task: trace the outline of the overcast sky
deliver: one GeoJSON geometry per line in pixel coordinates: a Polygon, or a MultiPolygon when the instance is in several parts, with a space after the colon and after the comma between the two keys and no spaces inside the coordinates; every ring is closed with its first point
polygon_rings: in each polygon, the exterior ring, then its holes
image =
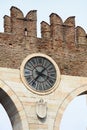
{"type": "MultiPolygon", "coordinates": [[[[86,33],[87,31],[87,0],[2,0],[0,6],[0,32],[3,32],[3,19],[4,15],[9,15],[10,17],[10,10],[11,6],[15,6],[21,10],[24,14],[25,15],[31,10],[37,10],[38,32],[38,36],[40,36],[40,25],[41,21],[45,21],[49,23],[49,16],[51,13],[55,13],[59,15],[63,20],[64,22],[68,17],[73,16],[75,16],[76,24],[76,26],[80,26],[85,29],[86,33]]],[[[84,105],[82,106],[85,108],[81,108],[81,110],[79,108],[75,101],[73,102],[72,103],[74,107],[70,107],[72,106],[71,104],[69,109],[68,107],[63,117],[61,125],[61,129],[59,130],[84,130],[86,129],[87,119],[86,120],[87,116],[87,107],[85,103],[84,103],[84,99],[82,100],[78,100],[80,101],[79,103],[80,107],[83,103],[84,105]],[[77,117],[75,116],[79,117],[79,113],[82,112],[82,118],[79,120],[75,118],[77,117]],[[72,125],[72,124],[75,119],[76,119],[76,121],[80,123],[76,125],[72,125]],[[72,116],[72,111],[74,116],[73,118],[72,116]],[[68,122],[66,121],[71,121],[70,123],[68,122]],[[77,108],[79,109],[77,110],[76,107],[77,108]],[[67,112],[68,114],[68,115],[66,114],[67,112]],[[86,119],[85,117],[86,114],[86,119]],[[73,129],[70,128],[72,127],[73,129]],[[79,112],[78,110],[80,110],[79,112]],[[85,115],[84,113],[85,111],[85,115]],[[68,125],[66,124],[68,123],[68,125]]],[[[10,126],[8,129],[5,123],[5,117],[4,119],[4,125],[1,121],[0,125],[1,125],[0,130],[11,130],[10,126]],[[3,127],[6,126],[6,128],[3,127]]],[[[4,115],[0,116],[0,120],[2,120],[2,117],[4,117],[4,115]]],[[[0,113],[5,113],[1,111],[0,113]]]]}

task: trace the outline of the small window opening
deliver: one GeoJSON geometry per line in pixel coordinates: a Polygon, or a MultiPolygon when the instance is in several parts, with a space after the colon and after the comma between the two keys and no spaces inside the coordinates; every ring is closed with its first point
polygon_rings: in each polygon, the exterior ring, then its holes
{"type": "Polygon", "coordinates": [[[25,28],[24,33],[25,36],[29,35],[28,34],[27,28],[25,28]]]}

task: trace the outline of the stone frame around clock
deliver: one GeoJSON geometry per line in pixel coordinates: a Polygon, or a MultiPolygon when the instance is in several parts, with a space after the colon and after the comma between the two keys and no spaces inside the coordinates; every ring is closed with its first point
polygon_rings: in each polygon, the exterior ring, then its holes
{"type": "Polygon", "coordinates": [[[23,61],[20,67],[20,77],[23,83],[26,87],[28,89],[32,92],[39,95],[46,95],[52,93],[59,85],[61,77],[59,68],[55,61],[49,56],[45,54],[41,53],[34,53],[29,55],[28,55],[23,61]],[[45,57],[47,59],[51,62],[52,62],[52,63],[54,66],[56,70],[56,74],[57,74],[55,83],[54,83],[53,87],[52,87],[49,89],[42,92],[34,90],[27,82],[24,76],[24,67],[27,61],[32,58],[34,57],[38,57],[37,56],[45,57]]]}

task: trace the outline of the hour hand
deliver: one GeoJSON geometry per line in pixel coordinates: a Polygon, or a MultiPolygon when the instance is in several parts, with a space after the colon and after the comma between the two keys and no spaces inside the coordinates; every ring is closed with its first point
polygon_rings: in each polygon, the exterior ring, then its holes
{"type": "Polygon", "coordinates": [[[40,71],[36,71],[37,75],[43,77],[44,78],[48,78],[48,76],[47,75],[42,72],[44,71],[38,72],[40,71]]]}
{"type": "Polygon", "coordinates": [[[48,78],[49,76],[43,73],[41,73],[41,76],[44,78],[48,78]]]}

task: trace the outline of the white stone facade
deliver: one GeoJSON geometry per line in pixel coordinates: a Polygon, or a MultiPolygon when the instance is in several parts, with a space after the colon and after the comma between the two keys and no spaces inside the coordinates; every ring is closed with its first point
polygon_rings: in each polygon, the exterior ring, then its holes
{"type": "Polygon", "coordinates": [[[32,92],[24,85],[20,77],[20,70],[16,69],[4,68],[0,68],[0,96],[1,102],[8,114],[12,124],[13,130],[54,130],[59,130],[60,128],[60,124],[63,113],[67,106],[70,102],[72,100],[78,95],[86,91],[87,91],[87,77],[70,76],[66,75],[61,75],[61,79],[59,84],[55,90],[52,93],[44,95],[39,95],[32,92]],[[47,103],[47,114],[45,118],[44,119],[38,118],[36,111],[36,106],[38,101],[39,102],[42,98],[43,100],[43,101],[47,103]]]}

